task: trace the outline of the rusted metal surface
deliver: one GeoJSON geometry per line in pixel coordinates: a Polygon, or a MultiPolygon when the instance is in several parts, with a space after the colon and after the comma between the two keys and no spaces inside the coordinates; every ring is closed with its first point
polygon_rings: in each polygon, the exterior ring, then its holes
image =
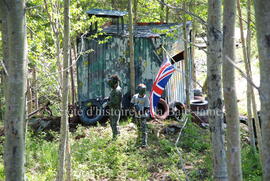
{"type": "MultiPolygon", "coordinates": [[[[99,40],[103,40],[107,35],[99,36],[96,40],[91,40],[85,37],[79,43],[77,47],[83,47],[83,51],[92,49],[95,50],[91,53],[81,56],[77,63],[78,80],[78,88],[79,102],[98,97],[104,97],[109,95],[109,88],[106,83],[106,78],[113,74],[117,74],[121,80],[121,86],[123,90],[124,98],[123,103],[125,107],[129,104],[130,97],[129,74],[129,58],[128,37],[124,35],[110,35],[111,37],[106,43],[102,44],[97,43],[99,40]]],[[[172,56],[179,53],[184,50],[183,45],[184,43],[181,37],[181,29],[180,27],[178,33],[172,37],[165,36],[164,34],[159,34],[159,36],[150,36],[150,33],[145,36],[138,36],[134,38],[135,48],[134,46],[135,55],[136,85],[143,82],[147,87],[148,94],[150,92],[153,81],[164,58],[165,54],[161,47],[164,46],[172,56]]],[[[166,93],[166,97],[169,103],[174,101],[185,102],[185,92],[184,69],[184,64],[182,61],[176,63],[177,68],[183,72],[176,71],[172,77],[167,87],[166,93]]],[[[155,27],[165,29],[166,25],[158,26],[152,25],[151,28],[155,27]]],[[[144,29],[150,28],[150,27],[144,27],[144,29]]],[[[171,27],[168,24],[167,27],[171,27]]],[[[82,51],[79,48],[78,51],[82,51]]]]}

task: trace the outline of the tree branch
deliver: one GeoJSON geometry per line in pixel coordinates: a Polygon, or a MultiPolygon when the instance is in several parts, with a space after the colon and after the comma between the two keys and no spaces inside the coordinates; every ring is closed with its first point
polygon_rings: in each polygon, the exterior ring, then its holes
{"type": "Polygon", "coordinates": [[[8,72],[4,63],[3,60],[0,60],[2,66],[6,75],[9,76],[8,72]]]}
{"type": "Polygon", "coordinates": [[[244,72],[245,71],[243,71],[236,65],[234,61],[232,61],[232,59],[226,55],[227,56],[225,56],[229,63],[231,63],[234,67],[236,69],[240,72],[241,76],[246,79],[249,84],[259,91],[260,91],[259,87],[257,86],[256,85],[244,72]]]}
{"type": "Polygon", "coordinates": [[[175,10],[186,12],[185,13],[190,15],[191,16],[196,17],[194,18],[198,19],[199,22],[204,25],[207,26],[207,22],[203,19],[197,15],[191,12],[186,10],[186,9],[178,7],[176,7],[166,3],[159,0],[157,0],[159,3],[164,5],[172,9],[176,9],[175,10]]]}

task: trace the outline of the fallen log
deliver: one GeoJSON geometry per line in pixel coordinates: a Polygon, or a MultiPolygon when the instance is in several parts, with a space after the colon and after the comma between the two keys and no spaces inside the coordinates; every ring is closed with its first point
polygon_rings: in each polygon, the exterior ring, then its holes
{"type": "Polygon", "coordinates": [[[50,108],[49,109],[49,105],[51,105],[50,101],[48,101],[45,105],[34,111],[28,114],[28,118],[29,118],[38,113],[39,112],[43,111],[44,110],[48,111],[50,116],[52,116],[52,112],[50,108]]]}
{"type": "MultiPolygon", "coordinates": [[[[28,124],[30,128],[34,130],[36,132],[45,131],[47,130],[60,131],[60,127],[61,117],[33,117],[28,120],[28,124]]],[[[70,131],[73,131],[77,126],[80,122],[80,121],[79,117],[72,117],[70,118],[69,119],[69,125],[70,131]]]]}

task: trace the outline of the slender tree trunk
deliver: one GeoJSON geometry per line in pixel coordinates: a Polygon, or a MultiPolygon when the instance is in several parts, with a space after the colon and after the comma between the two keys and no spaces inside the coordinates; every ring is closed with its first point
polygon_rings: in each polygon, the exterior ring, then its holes
{"type": "Polygon", "coordinates": [[[34,107],[36,111],[39,107],[38,104],[38,97],[37,82],[37,70],[36,69],[38,68],[34,67],[33,70],[33,86],[34,92],[33,90],[34,98],[34,104],[35,106],[34,107]]]}
{"type": "MultiPolygon", "coordinates": [[[[49,2],[48,4],[47,0],[44,0],[45,9],[48,15],[51,27],[53,31],[53,37],[56,50],[55,54],[57,67],[58,67],[59,76],[58,77],[58,82],[60,87],[59,92],[58,92],[60,96],[62,96],[61,93],[63,82],[63,69],[61,61],[61,53],[60,38],[59,33],[60,35],[60,23],[61,23],[59,18],[60,16],[60,12],[59,14],[60,8],[60,7],[57,0],[53,7],[51,7],[52,11],[52,13],[50,13],[49,6],[49,2]]],[[[53,4],[51,1],[51,6],[53,6],[53,4]]]]}
{"type": "MultiPolygon", "coordinates": [[[[77,75],[76,68],[73,73],[74,77],[73,75],[74,83],[74,102],[78,101],[77,100],[77,98],[76,93],[77,93],[76,90],[77,92],[76,85],[77,75]]],[[[76,50],[77,50],[76,40],[74,40],[73,52],[74,54],[74,60],[76,60],[78,55],[77,54],[76,50]]]]}
{"type": "Polygon", "coordinates": [[[270,180],[270,122],[270,75],[270,53],[269,55],[270,49],[270,10],[269,12],[270,6],[270,0],[261,0],[259,1],[255,1],[255,16],[256,20],[257,40],[258,48],[259,52],[260,68],[260,90],[261,110],[260,115],[262,126],[262,152],[263,174],[263,180],[266,181],[270,180]]]}
{"type": "MultiPolygon", "coordinates": [[[[3,77],[4,75],[3,74],[5,73],[1,72],[0,73],[0,97],[3,98],[4,96],[4,84],[3,77]]],[[[4,114],[2,110],[0,112],[0,124],[2,124],[4,119],[4,114]]],[[[3,100],[2,98],[0,101],[0,103],[1,109],[5,104],[3,100]]]]}
{"type": "MultiPolygon", "coordinates": [[[[249,86],[249,90],[251,95],[251,99],[253,115],[255,120],[255,128],[257,135],[257,142],[258,142],[261,159],[262,161],[262,151],[261,153],[262,147],[262,136],[260,123],[259,118],[257,112],[257,106],[255,98],[254,89],[250,84],[249,86]]],[[[248,14],[247,23],[247,59],[248,67],[250,71],[250,77],[252,81],[251,61],[251,31],[250,27],[251,21],[251,2],[252,1],[248,0],[247,9],[247,16],[248,14]]]]}
{"type": "Polygon", "coordinates": [[[136,24],[138,20],[137,14],[138,12],[138,0],[133,0],[134,2],[134,23],[136,24]]]}
{"type": "Polygon", "coordinates": [[[165,0],[161,0],[162,3],[160,3],[160,22],[163,23],[164,21],[164,3],[163,5],[164,1],[165,0]]]}
{"type": "Polygon", "coordinates": [[[166,6],[166,23],[169,23],[169,7],[166,6]]]}
{"type": "MultiPolygon", "coordinates": [[[[247,29],[246,42],[247,56],[247,60],[250,71],[251,69],[251,64],[250,66],[251,62],[251,36],[252,38],[251,33],[251,0],[247,0],[247,29]]],[[[252,71],[249,72],[252,74],[252,71]]]]}
{"type": "MultiPolygon", "coordinates": [[[[239,18],[240,30],[242,46],[244,63],[245,64],[245,68],[248,79],[252,80],[251,73],[250,75],[251,70],[249,68],[247,54],[246,44],[244,36],[243,23],[242,18],[242,14],[240,0],[237,0],[237,6],[239,18]]],[[[255,151],[255,140],[253,126],[252,119],[252,115],[251,98],[251,86],[247,80],[247,105],[248,121],[249,131],[251,144],[255,151]]],[[[259,135],[257,136],[261,137],[259,132],[259,135]]]]}
{"type": "Polygon", "coordinates": [[[27,112],[28,114],[32,112],[33,111],[32,108],[33,107],[32,104],[32,90],[31,85],[30,78],[28,78],[27,83],[27,112]]]}
{"type": "Polygon", "coordinates": [[[133,24],[133,19],[132,4],[132,0],[129,0],[129,4],[128,8],[129,12],[129,40],[130,56],[130,81],[131,95],[134,95],[135,93],[135,70],[134,53],[134,47],[133,24]]]}
{"type": "MultiPolygon", "coordinates": [[[[255,122],[255,128],[257,135],[257,140],[260,153],[261,159],[262,161],[262,136],[260,123],[259,118],[257,111],[257,106],[255,98],[254,88],[250,85],[249,84],[249,89],[251,93],[250,93],[251,95],[252,109],[255,122]]],[[[248,12],[247,29],[247,59],[248,67],[250,71],[250,77],[252,81],[251,61],[251,31],[250,27],[251,21],[251,4],[250,0],[248,0],[248,3],[247,8],[248,12]]]]}
{"type": "Polygon", "coordinates": [[[237,101],[236,93],[235,88],[235,73],[233,65],[228,61],[228,58],[233,61],[235,60],[235,46],[234,33],[235,35],[236,0],[225,0],[224,3],[223,29],[223,88],[226,118],[227,124],[227,144],[228,174],[229,180],[234,181],[242,181],[241,157],[240,136],[239,117],[237,101]]]}
{"type": "Polygon", "coordinates": [[[111,1],[112,5],[112,9],[116,9],[116,0],[113,0],[111,1]]]}
{"type": "Polygon", "coordinates": [[[58,82],[59,80],[60,90],[59,94],[61,95],[63,93],[61,92],[63,85],[63,70],[61,60],[61,52],[60,43],[59,32],[56,32],[55,37],[56,52],[55,57],[56,55],[56,63],[58,67],[59,77],[58,82]]]}
{"type": "Polygon", "coordinates": [[[207,76],[202,86],[202,92],[208,95],[208,84],[207,86],[208,82],[208,80],[207,82],[208,78],[207,76]]]}
{"type": "MultiPolygon", "coordinates": [[[[196,72],[195,57],[195,46],[191,46],[192,49],[191,52],[192,70],[192,77],[193,83],[193,87],[195,90],[197,86],[196,81],[197,81],[196,78],[196,72]]],[[[192,27],[191,40],[194,44],[195,43],[197,28],[197,24],[195,19],[193,19],[192,23],[192,27]]],[[[190,9],[192,9],[194,11],[195,8],[193,4],[196,2],[194,1],[193,0],[191,4],[190,2],[190,9]]]]}
{"type": "Polygon", "coordinates": [[[227,181],[228,177],[226,159],[224,131],[223,116],[222,90],[221,81],[221,74],[222,52],[222,45],[221,10],[221,0],[208,0],[208,27],[207,32],[208,42],[207,67],[207,84],[208,90],[207,92],[209,104],[208,104],[210,112],[212,112],[215,114],[209,114],[209,119],[211,135],[212,142],[213,158],[213,175],[215,181],[227,181]]]}
{"type": "MultiPolygon", "coordinates": [[[[184,18],[183,26],[184,42],[184,54],[185,70],[185,82],[186,88],[185,86],[186,98],[186,104],[189,109],[190,105],[190,64],[188,54],[188,39],[186,24],[186,16],[187,15],[183,14],[183,20],[184,18]]],[[[186,6],[186,2],[184,2],[184,5],[183,7],[185,10],[186,6]]]]}
{"type": "MultiPolygon", "coordinates": [[[[3,0],[0,0],[0,16],[2,23],[1,32],[2,30],[2,38],[3,56],[3,63],[6,69],[7,72],[8,70],[8,59],[9,55],[8,48],[8,38],[9,40],[8,32],[7,15],[7,9],[5,4],[3,0]]],[[[6,78],[7,76],[5,71],[4,69],[3,78],[2,76],[4,86],[3,90],[4,96],[5,94],[6,82],[6,78]]]]}
{"type": "Polygon", "coordinates": [[[55,11],[55,16],[53,16],[55,19],[55,24],[51,24],[55,26],[55,30],[56,46],[56,55],[58,68],[59,74],[59,79],[60,91],[59,93],[61,97],[62,92],[61,92],[63,85],[63,78],[64,74],[63,69],[63,64],[61,62],[61,45],[60,40],[61,40],[60,36],[61,28],[61,10],[60,1],[56,1],[55,4],[55,8],[52,9],[52,12],[55,11]]]}
{"type": "Polygon", "coordinates": [[[8,72],[9,74],[7,78],[6,89],[6,110],[4,123],[5,129],[5,150],[4,152],[5,168],[6,181],[17,181],[24,180],[24,152],[25,148],[24,141],[24,123],[25,103],[26,81],[26,39],[25,10],[25,4],[24,0],[17,1],[13,0],[8,0],[10,1],[5,1],[3,8],[8,8],[7,14],[8,32],[8,72]]]}
{"type": "MultiPolygon", "coordinates": [[[[255,134],[253,125],[252,110],[252,105],[251,92],[251,88],[252,88],[250,84],[248,82],[247,85],[247,108],[248,124],[249,131],[250,143],[251,145],[253,150],[255,151],[256,149],[255,138],[255,134]]],[[[259,151],[261,150],[259,147],[259,151]]]]}
{"type": "MultiPolygon", "coordinates": [[[[255,127],[257,138],[258,145],[259,149],[259,151],[262,150],[262,135],[260,122],[258,113],[257,112],[257,107],[256,103],[254,90],[252,86],[250,84],[249,87],[250,85],[249,89],[251,93],[250,92],[252,105],[252,110],[254,117],[255,123],[255,127]]],[[[252,79],[252,72],[250,71],[251,81],[252,79]]],[[[251,70],[250,63],[249,65],[249,69],[251,70]]]]}
{"type": "Polygon", "coordinates": [[[66,177],[66,181],[70,181],[72,180],[72,176],[71,163],[71,157],[70,146],[69,137],[69,133],[67,134],[67,138],[66,142],[67,140],[66,147],[66,173],[67,171],[66,177]]]}
{"type": "MultiPolygon", "coordinates": [[[[75,87],[74,76],[75,78],[74,73],[74,71],[73,66],[70,66],[70,76],[71,80],[70,78],[71,86],[71,102],[74,107],[75,104],[75,87]]],[[[73,63],[73,58],[71,55],[70,60],[70,65],[74,64],[73,63]]],[[[73,52],[73,56],[75,57],[75,52],[73,52]]],[[[69,51],[72,52],[72,51],[73,50],[69,51]]]]}
{"type": "MultiPolygon", "coordinates": [[[[0,60],[1,66],[4,66],[1,72],[1,94],[0,96],[5,98],[6,80],[6,79],[8,68],[7,59],[8,61],[8,37],[7,18],[7,14],[6,9],[4,3],[4,1],[0,0],[0,18],[1,22],[0,26],[1,26],[2,40],[2,46],[3,56],[3,60],[0,60]]],[[[4,119],[4,112],[1,112],[0,119],[2,122],[4,119]]],[[[5,103],[5,100],[1,99],[0,105],[4,107],[5,103]]]]}
{"type": "MultiPolygon", "coordinates": [[[[1,5],[2,7],[2,3],[0,0],[0,22],[1,20],[0,27],[0,31],[2,35],[1,37],[2,37],[1,41],[2,45],[2,49],[5,49],[4,48],[5,45],[3,44],[5,43],[3,39],[5,35],[3,35],[4,28],[2,22],[4,18],[5,15],[3,15],[3,11],[1,5]]],[[[5,91],[4,90],[5,85],[4,82],[5,82],[4,80],[6,75],[5,71],[0,71],[0,97],[5,97],[4,94],[5,91]]],[[[4,115],[2,111],[0,111],[0,124],[4,119],[4,115]]],[[[0,101],[0,106],[3,107],[5,103],[4,102],[2,98],[0,101]]],[[[3,62],[4,65],[4,61],[0,60],[0,61],[1,66],[3,62]]],[[[4,54],[4,50],[3,50],[3,54],[4,54]]]]}
{"type": "Polygon", "coordinates": [[[64,56],[63,63],[63,70],[64,68],[63,75],[63,80],[62,101],[62,107],[61,126],[60,135],[59,156],[59,161],[58,166],[57,181],[61,181],[64,180],[64,174],[65,170],[64,168],[65,164],[66,152],[67,141],[68,135],[68,97],[69,83],[68,78],[69,74],[68,70],[69,62],[70,54],[69,56],[70,50],[70,39],[69,35],[70,27],[70,21],[69,17],[70,13],[69,6],[70,8],[70,0],[65,0],[64,3],[64,43],[63,52],[64,56]]]}

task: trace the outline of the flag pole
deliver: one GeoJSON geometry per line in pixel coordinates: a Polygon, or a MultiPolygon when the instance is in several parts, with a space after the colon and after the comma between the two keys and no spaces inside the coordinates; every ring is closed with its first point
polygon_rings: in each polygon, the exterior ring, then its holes
{"type": "MultiPolygon", "coordinates": [[[[165,52],[172,60],[175,64],[176,62],[166,49],[165,50],[164,46],[161,46],[162,48],[165,52]]],[[[184,74],[185,75],[186,75],[185,72],[183,72],[177,68],[177,67],[173,65],[175,68],[175,70],[179,72],[184,74]]],[[[193,81],[202,88],[201,84],[192,78],[193,81]]]]}
{"type": "Polygon", "coordinates": [[[176,62],[166,49],[165,50],[164,46],[161,46],[162,48],[168,56],[172,59],[175,64],[176,62]]]}

